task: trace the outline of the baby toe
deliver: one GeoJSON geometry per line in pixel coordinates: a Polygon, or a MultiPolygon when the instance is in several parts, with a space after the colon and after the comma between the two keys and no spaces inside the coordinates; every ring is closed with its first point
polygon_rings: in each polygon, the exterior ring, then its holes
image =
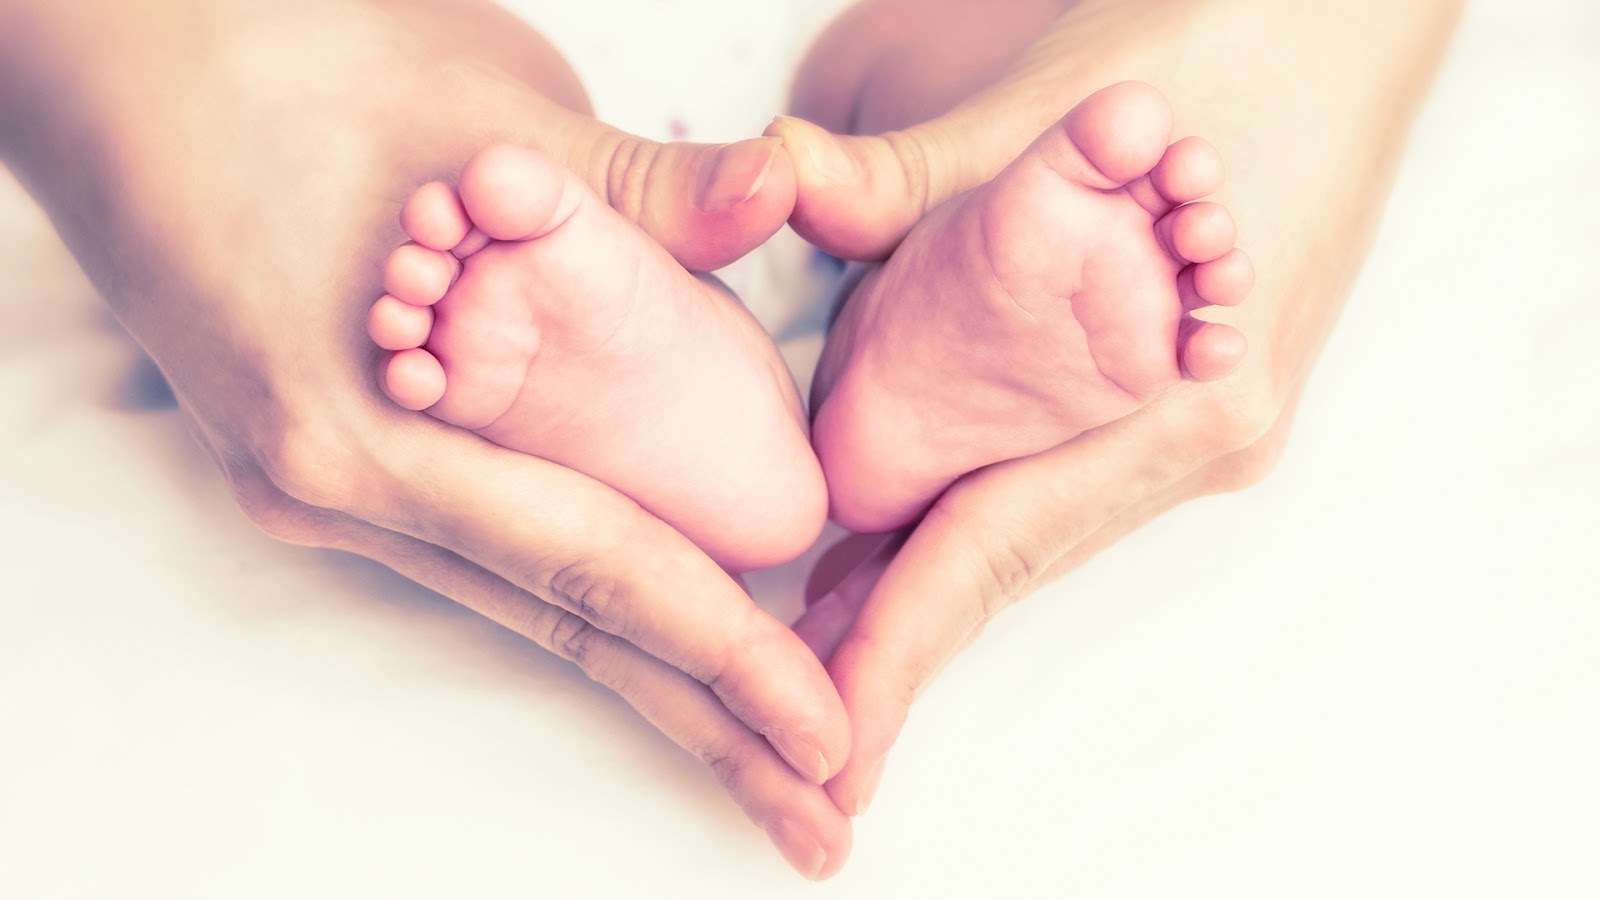
{"type": "Polygon", "coordinates": [[[1180,206],[1156,222],[1156,233],[1173,256],[1194,263],[1203,263],[1220,258],[1232,248],[1237,237],[1237,229],[1231,216],[1221,204],[1203,201],[1180,206]]]}
{"type": "Polygon", "coordinates": [[[1245,299],[1253,288],[1255,281],[1255,274],[1248,255],[1236,247],[1216,259],[1190,267],[1193,291],[1196,296],[1207,304],[1226,306],[1237,305],[1245,299]]]}
{"type": "Polygon", "coordinates": [[[417,244],[437,251],[447,251],[457,246],[468,233],[471,224],[455,190],[442,182],[430,182],[415,190],[402,208],[400,217],[403,230],[417,244]]]}
{"type": "Polygon", "coordinates": [[[1247,341],[1243,334],[1231,326],[1192,319],[1187,319],[1180,334],[1179,359],[1182,369],[1189,378],[1199,381],[1213,381],[1231,374],[1243,360],[1247,347],[1247,341]]]}
{"type": "Polygon", "coordinates": [[[449,253],[430,249],[420,245],[407,243],[392,252],[385,265],[383,283],[388,294],[406,303],[421,306],[432,305],[444,297],[459,271],[459,262],[449,253]]]}
{"type": "Polygon", "coordinates": [[[442,365],[431,353],[418,347],[401,351],[392,355],[387,364],[383,382],[386,393],[398,405],[409,410],[424,410],[438,402],[445,394],[446,378],[442,365]]]}
{"type": "Polygon", "coordinates": [[[430,307],[408,304],[387,294],[372,305],[368,317],[368,334],[379,347],[388,350],[404,350],[422,346],[428,338],[433,322],[433,312],[430,307]]]}
{"type": "Polygon", "coordinates": [[[1186,137],[1172,144],[1152,171],[1150,177],[1155,187],[1168,202],[1175,205],[1192,202],[1213,193],[1221,188],[1224,178],[1222,157],[1210,143],[1198,137],[1186,137]]]}

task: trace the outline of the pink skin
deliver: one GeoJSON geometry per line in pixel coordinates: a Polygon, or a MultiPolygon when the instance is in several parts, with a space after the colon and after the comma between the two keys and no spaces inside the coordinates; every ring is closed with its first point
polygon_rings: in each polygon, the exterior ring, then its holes
{"type": "Polygon", "coordinates": [[[1246,341],[1235,328],[1192,318],[1194,310],[1242,302],[1254,283],[1248,257],[1234,246],[1236,228],[1224,207],[1200,199],[1221,187],[1223,166],[1214,148],[1199,138],[1171,139],[1172,113],[1164,98],[1149,85],[1126,81],[1090,95],[1038,139],[992,181],[937,208],[909,233],[891,257],[857,286],[834,328],[814,385],[814,443],[826,474],[833,518],[854,531],[890,531],[916,518],[953,480],[984,466],[1041,452],[1135,411],[1181,380],[1211,381],[1229,375],[1243,359],[1246,341]]]}
{"type": "Polygon", "coordinates": [[[413,240],[392,252],[385,266],[385,295],[371,307],[368,324],[373,342],[392,353],[384,367],[383,388],[397,404],[476,432],[496,443],[576,469],[616,488],[687,536],[727,569],[746,570],[780,564],[806,550],[821,529],[826,495],[794,383],[771,342],[753,318],[726,292],[689,274],[662,248],[555,162],[533,151],[504,145],[483,150],[464,167],[457,188],[434,182],[420,187],[402,208],[402,227],[413,240]]]}

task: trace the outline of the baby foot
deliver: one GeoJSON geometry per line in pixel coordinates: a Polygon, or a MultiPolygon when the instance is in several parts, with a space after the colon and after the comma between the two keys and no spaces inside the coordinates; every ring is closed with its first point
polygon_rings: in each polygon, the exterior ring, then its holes
{"type": "Polygon", "coordinates": [[[1199,321],[1188,314],[1210,304],[1238,304],[1254,284],[1249,260],[1234,244],[1236,228],[1223,206],[1198,200],[1221,187],[1222,169],[1214,148],[1196,137],[1171,143],[1172,111],[1154,87],[1130,81],[1103,89],[1080,103],[990,182],[939,207],[911,231],[887,262],[859,282],[833,329],[814,384],[814,443],[827,477],[833,518],[857,531],[886,531],[912,520],[956,478],[984,465],[1037,453],[1132,412],[1182,379],[1211,380],[1230,374],[1245,354],[1245,338],[1230,326],[1199,321]]]}
{"type": "Polygon", "coordinates": [[[478,433],[498,444],[564,465],[607,483],[672,525],[727,568],[745,570],[777,564],[802,553],[816,537],[825,514],[825,487],[809,444],[797,388],[769,338],[743,307],[726,292],[689,274],[663,250],[553,160],[529,150],[500,145],[480,152],[463,170],[457,188],[434,182],[417,189],[402,209],[402,226],[412,241],[396,249],[385,264],[385,295],[370,308],[369,333],[378,346],[393,352],[385,364],[382,385],[395,403],[478,433]]]}

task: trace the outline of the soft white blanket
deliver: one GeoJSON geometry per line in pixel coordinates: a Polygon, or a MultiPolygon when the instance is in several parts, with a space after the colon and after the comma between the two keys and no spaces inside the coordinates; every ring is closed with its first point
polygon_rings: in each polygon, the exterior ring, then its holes
{"type": "MultiPolygon", "coordinates": [[[[15,185],[0,182],[0,876],[0,897],[892,897],[1543,898],[1600,896],[1600,730],[1599,397],[1600,17],[1590,0],[1474,4],[1421,123],[1368,267],[1307,394],[1282,468],[1260,488],[1182,507],[1000,618],[919,702],[842,876],[819,889],[794,877],[703,768],[572,668],[363,559],[277,545],[251,530],[172,409],[155,403],[154,369],[111,321],[43,219],[15,185]]],[[[780,106],[792,61],[840,1],[522,2],[577,64],[607,118],[648,135],[723,141],[757,132],[780,106]]],[[[738,266],[730,277],[805,365],[820,338],[796,312],[819,289],[791,235],[738,266]]],[[[764,603],[792,614],[796,568],[758,580],[764,603]]]]}

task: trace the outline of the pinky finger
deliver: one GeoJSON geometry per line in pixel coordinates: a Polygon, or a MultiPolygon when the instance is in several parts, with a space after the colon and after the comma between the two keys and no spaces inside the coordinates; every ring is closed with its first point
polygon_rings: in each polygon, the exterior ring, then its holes
{"type": "Polygon", "coordinates": [[[800,777],[764,739],[735,717],[705,685],[620,638],[597,628],[575,614],[545,602],[484,569],[440,547],[330,512],[325,532],[331,545],[372,558],[576,664],[590,679],[614,691],[670,739],[708,764],[731,796],[754,822],[764,828],[789,862],[808,879],[828,878],[842,867],[850,852],[851,826],[820,787],[800,777]]]}

